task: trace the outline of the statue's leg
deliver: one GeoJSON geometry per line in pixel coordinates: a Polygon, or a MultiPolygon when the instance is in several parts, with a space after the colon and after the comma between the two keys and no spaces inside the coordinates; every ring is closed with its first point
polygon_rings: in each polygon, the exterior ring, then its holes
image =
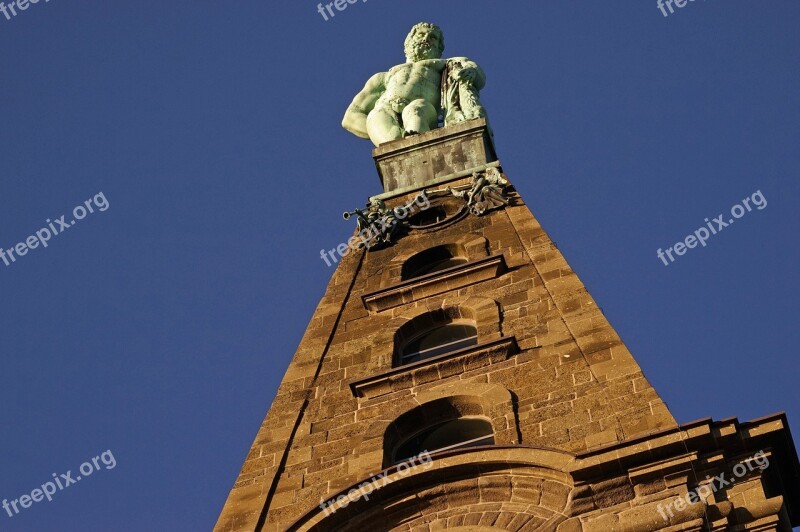
{"type": "Polygon", "coordinates": [[[403,129],[398,122],[396,115],[392,110],[376,107],[367,115],[366,126],[367,132],[371,140],[376,146],[389,141],[403,138],[403,129]]]}
{"type": "Polygon", "coordinates": [[[435,107],[430,103],[423,99],[418,99],[409,103],[403,110],[402,114],[403,124],[406,130],[410,133],[422,133],[434,129],[438,126],[438,113],[435,107]]]}

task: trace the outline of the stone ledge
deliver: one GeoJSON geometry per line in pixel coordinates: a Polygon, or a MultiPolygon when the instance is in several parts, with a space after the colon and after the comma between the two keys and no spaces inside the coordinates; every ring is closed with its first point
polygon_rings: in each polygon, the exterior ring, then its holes
{"type": "Polygon", "coordinates": [[[364,378],[351,381],[349,385],[354,396],[360,398],[370,399],[401,390],[411,388],[419,384],[441,379],[458,374],[469,369],[486,366],[505,360],[520,350],[515,337],[511,336],[482,343],[475,346],[457,350],[424,360],[398,367],[364,378]],[[461,372],[451,366],[461,364],[461,372]]]}
{"type": "MultiPolygon", "coordinates": [[[[576,454],[581,468],[571,471],[576,480],[583,480],[590,477],[629,474],[632,470],[638,473],[642,466],[659,464],[666,469],[678,457],[691,457],[695,453],[708,453],[722,449],[730,453],[746,453],[769,448],[779,457],[779,461],[796,472],[795,476],[800,479],[800,465],[787,426],[785,414],[779,413],[746,422],[740,422],[735,418],[719,421],[706,418],[677,426],[662,429],[624,441],[582,452],[576,454]],[[758,437],[749,437],[754,432],[758,432],[758,437]],[[720,437],[722,433],[730,435],[720,437]]],[[[797,489],[797,503],[800,510],[800,484],[797,489]]]]}
{"type": "Polygon", "coordinates": [[[385,193],[412,186],[424,186],[438,178],[497,160],[494,145],[485,119],[480,118],[390,142],[381,145],[373,149],[373,156],[385,193]]]}
{"type": "Polygon", "coordinates": [[[362,295],[362,301],[365,307],[371,311],[378,312],[420,299],[461,288],[473,284],[498,277],[507,268],[503,254],[470,261],[466,263],[411,279],[362,295]]]}

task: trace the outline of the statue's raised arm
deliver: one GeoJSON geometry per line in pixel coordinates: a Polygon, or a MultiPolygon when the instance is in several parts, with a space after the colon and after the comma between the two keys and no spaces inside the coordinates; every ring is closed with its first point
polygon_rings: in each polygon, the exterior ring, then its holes
{"type": "Polygon", "coordinates": [[[343,127],[357,136],[370,139],[376,146],[394,140],[440,127],[440,117],[445,126],[470,119],[487,116],[479,101],[479,90],[485,85],[485,75],[477,64],[465,57],[458,57],[447,60],[441,59],[444,48],[444,39],[440,27],[429,23],[419,23],[412,28],[405,41],[404,49],[407,62],[393,67],[389,71],[373,75],[363,89],[356,96],[345,113],[342,123],[343,127]]]}

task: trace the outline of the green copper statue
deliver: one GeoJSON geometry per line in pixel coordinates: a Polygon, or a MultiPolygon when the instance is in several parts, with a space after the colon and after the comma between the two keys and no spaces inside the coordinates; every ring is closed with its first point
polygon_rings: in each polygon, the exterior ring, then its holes
{"type": "Polygon", "coordinates": [[[487,116],[478,99],[479,91],[485,84],[485,75],[477,64],[465,57],[441,59],[444,48],[443,34],[438,26],[428,23],[419,23],[412,28],[405,41],[406,63],[393,67],[387,72],[381,72],[372,76],[347,109],[342,124],[345,129],[362,138],[368,138],[377,146],[386,142],[438,128],[441,116],[444,126],[472,119],[487,116]]]}

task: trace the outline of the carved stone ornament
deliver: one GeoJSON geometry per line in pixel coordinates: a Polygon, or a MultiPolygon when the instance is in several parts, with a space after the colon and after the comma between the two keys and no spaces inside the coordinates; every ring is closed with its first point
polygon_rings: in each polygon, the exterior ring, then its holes
{"type": "Polygon", "coordinates": [[[480,216],[492,210],[508,205],[510,200],[505,191],[508,181],[502,177],[498,169],[493,167],[487,169],[483,172],[479,173],[472,173],[473,180],[470,187],[459,190],[448,188],[453,195],[465,200],[471,213],[475,215],[480,216]]]}
{"type": "Polygon", "coordinates": [[[361,241],[358,247],[364,247],[368,250],[378,249],[393,244],[409,226],[406,219],[412,214],[421,210],[425,210],[430,207],[430,202],[424,190],[406,204],[389,209],[381,199],[373,197],[366,210],[356,209],[343,213],[343,219],[348,220],[353,216],[357,216],[357,223],[358,237],[361,241]]]}

